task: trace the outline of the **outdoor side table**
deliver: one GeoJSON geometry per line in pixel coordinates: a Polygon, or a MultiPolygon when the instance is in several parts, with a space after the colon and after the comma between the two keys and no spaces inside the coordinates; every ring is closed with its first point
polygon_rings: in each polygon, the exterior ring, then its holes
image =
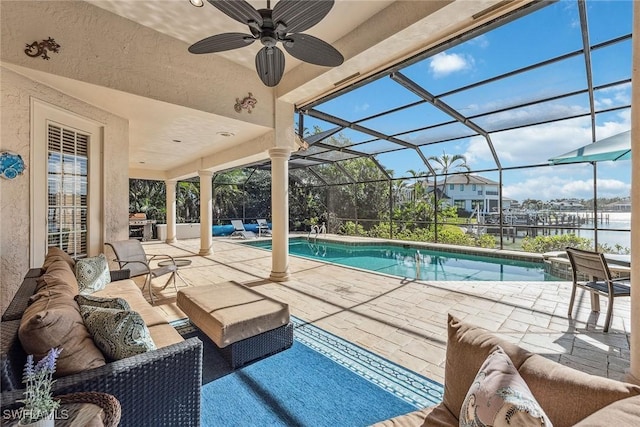
{"type": "Polygon", "coordinates": [[[261,237],[262,234],[269,235],[270,235],[270,230],[267,224],[260,224],[257,226],[258,236],[259,237],[261,237]]]}
{"type": "Polygon", "coordinates": [[[161,267],[173,265],[174,261],[176,266],[176,271],[172,273],[172,276],[167,282],[162,289],[163,291],[167,287],[170,282],[173,281],[174,287],[177,293],[178,290],[176,283],[176,275],[188,286],[189,284],[182,276],[179,272],[180,268],[188,266],[192,264],[192,260],[188,259],[175,259],[173,260],[165,260],[158,262],[158,266],[161,267]]]}

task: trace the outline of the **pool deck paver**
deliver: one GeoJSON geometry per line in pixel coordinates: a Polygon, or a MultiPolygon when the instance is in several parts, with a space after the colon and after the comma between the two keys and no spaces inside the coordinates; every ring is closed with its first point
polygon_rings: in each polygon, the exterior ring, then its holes
{"type": "MultiPolygon", "coordinates": [[[[603,334],[604,312],[597,316],[590,312],[589,296],[579,291],[576,298],[577,314],[570,320],[567,315],[571,286],[569,282],[433,282],[393,277],[290,256],[290,281],[279,283],[270,281],[271,252],[244,245],[239,241],[227,238],[214,238],[212,256],[199,256],[199,239],[180,240],[172,245],[157,241],[144,242],[147,254],[169,254],[175,257],[187,257],[193,261],[191,265],[180,269],[181,274],[190,285],[196,286],[231,280],[251,286],[265,294],[289,304],[291,314],[436,381],[443,382],[447,333],[446,328],[447,313],[451,313],[467,321],[485,328],[529,350],[579,370],[606,377],[624,379],[629,366],[630,352],[629,348],[630,300],[625,298],[616,299],[612,326],[609,333],[603,334]]],[[[153,289],[159,298],[156,302],[170,321],[186,317],[175,303],[175,291],[171,285],[162,291],[159,278],[153,289]]],[[[352,243],[367,239],[344,238],[352,243]]]]}

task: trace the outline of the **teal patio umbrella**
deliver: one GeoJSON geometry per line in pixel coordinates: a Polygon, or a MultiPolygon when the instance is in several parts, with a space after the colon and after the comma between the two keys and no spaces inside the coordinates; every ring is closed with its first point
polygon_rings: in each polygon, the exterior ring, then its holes
{"type": "Polygon", "coordinates": [[[631,131],[629,130],[595,142],[582,147],[559,156],[554,157],[548,160],[553,164],[562,164],[586,162],[592,162],[612,160],[623,160],[631,158],[631,131]]]}

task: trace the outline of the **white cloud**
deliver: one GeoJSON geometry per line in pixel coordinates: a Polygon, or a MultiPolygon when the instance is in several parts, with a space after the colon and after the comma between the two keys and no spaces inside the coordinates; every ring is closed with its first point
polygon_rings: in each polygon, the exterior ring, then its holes
{"type": "Polygon", "coordinates": [[[609,88],[600,89],[595,92],[595,101],[596,107],[600,108],[609,106],[626,105],[631,103],[631,88],[630,84],[623,84],[625,85],[620,85],[609,88]]]}
{"type": "Polygon", "coordinates": [[[483,35],[478,36],[468,42],[470,45],[474,45],[484,49],[485,48],[489,47],[490,44],[487,36],[483,34],[483,35]]]}
{"type": "Polygon", "coordinates": [[[429,68],[435,78],[443,77],[455,72],[467,70],[473,68],[474,61],[472,57],[467,55],[462,55],[454,53],[448,54],[445,52],[441,52],[433,57],[429,62],[429,68]]]}
{"type": "MultiPolygon", "coordinates": [[[[592,139],[589,117],[573,120],[523,128],[492,134],[491,139],[503,167],[538,164],[543,165],[548,164],[548,159],[588,144],[592,139]]],[[[503,195],[521,201],[527,198],[545,200],[565,198],[592,199],[593,192],[592,167],[590,163],[505,171],[503,195]]],[[[630,191],[630,184],[625,179],[621,168],[630,168],[629,161],[623,162],[602,162],[598,164],[598,197],[626,197],[630,191]]],[[[469,138],[469,144],[464,154],[472,170],[495,166],[486,140],[482,137],[469,138]]],[[[630,111],[625,111],[598,125],[596,132],[597,138],[605,138],[630,129],[630,111]]]]}
{"type": "MultiPolygon", "coordinates": [[[[592,141],[590,118],[582,118],[517,129],[491,134],[491,140],[503,166],[509,166],[539,164],[546,164],[549,159],[585,145],[592,141]]],[[[599,140],[630,129],[630,112],[625,110],[612,119],[597,126],[596,134],[599,140]]],[[[469,164],[477,166],[473,163],[494,162],[486,140],[482,137],[470,138],[467,150],[464,154],[469,164]]],[[[534,109],[525,109],[503,114],[501,117],[496,117],[495,122],[503,121],[506,123],[513,120],[517,115],[526,120],[529,115],[533,120],[541,118],[548,114],[552,116],[557,115],[552,110],[545,112],[534,109]]],[[[561,106],[557,107],[571,110],[572,107],[561,106]]]]}
{"type": "Polygon", "coordinates": [[[370,106],[368,103],[363,103],[365,104],[356,105],[354,110],[356,111],[354,112],[364,112],[368,110],[370,106]]]}

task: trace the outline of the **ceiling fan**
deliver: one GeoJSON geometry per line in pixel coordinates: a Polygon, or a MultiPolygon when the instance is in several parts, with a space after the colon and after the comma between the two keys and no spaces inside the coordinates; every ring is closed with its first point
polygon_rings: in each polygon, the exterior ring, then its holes
{"type": "Polygon", "coordinates": [[[237,33],[226,33],[210,36],[188,47],[189,52],[196,54],[220,52],[247,46],[258,40],[263,44],[255,59],[256,70],[263,83],[270,87],[276,86],[280,81],[284,72],[285,60],[284,55],[277,45],[280,42],[288,53],[299,60],[317,65],[333,67],[341,65],[344,59],[340,52],[324,41],[310,35],[300,33],[320,22],[329,12],[333,6],[335,0],[280,0],[272,10],[270,6],[271,0],[267,0],[267,8],[257,10],[245,0],[207,0],[216,8],[233,19],[248,26],[251,34],[237,33]]]}

